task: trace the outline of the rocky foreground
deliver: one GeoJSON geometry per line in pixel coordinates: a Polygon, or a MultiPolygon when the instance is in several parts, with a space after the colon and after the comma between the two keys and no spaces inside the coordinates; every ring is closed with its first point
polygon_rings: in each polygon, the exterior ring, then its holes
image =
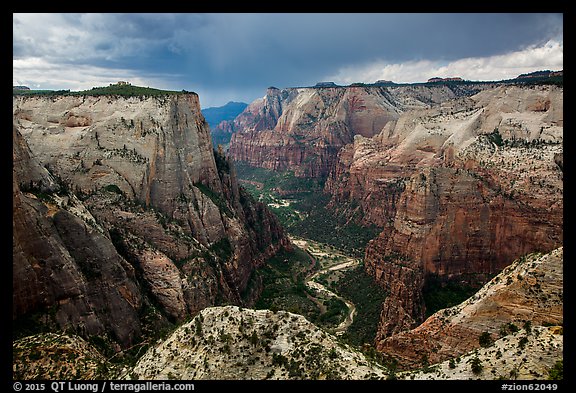
{"type": "Polygon", "coordinates": [[[529,330],[521,329],[504,337],[499,339],[487,348],[480,348],[465,355],[430,366],[423,367],[417,371],[401,372],[397,374],[397,379],[416,380],[543,380],[549,379],[551,372],[563,358],[563,329],[558,326],[547,327],[539,326],[529,330]]]}
{"type": "Polygon", "coordinates": [[[146,353],[127,377],[134,379],[227,379],[364,379],[385,378],[388,374],[385,368],[368,359],[361,353],[342,343],[335,337],[325,332],[299,315],[283,311],[241,309],[236,306],[206,308],[189,323],[183,325],[166,340],[146,353]]]}
{"type": "Polygon", "coordinates": [[[125,366],[123,370],[114,367],[92,346],[75,336],[47,334],[28,337],[14,342],[13,372],[15,378],[36,379],[60,375],[64,378],[85,379],[103,378],[146,379],[233,380],[342,379],[355,380],[378,379],[510,379],[545,380],[563,358],[562,267],[564,250],[560,248],[548,254],[527,256],[519,259],[494,278],[473,296],[459,305],[438,311],[423,324],[392,343],[404,343],[405,347],[388,345],[383,353],[389,358],[396,358],[398,367],[387,368],[309,322],[302,316],[284,311],[256,310],[231,306],[205,308],[192,320],[181,325],[166,338],[153,344],[133,367],[125,366]],[[419,359],[410,366],[410,370],[400,371],[406,359],[419,359]]]}
{"type": "MultiPolygon", "coordinates": [[[[509,333],[515,333],[515,326],[529,331],[532,327],[541,327],[540,331],[544,332],[542,337],[551,336],[544,327],[563,326],[563,246],[546,254],[534,253],[518,259],[487,283],[472,297],[456,306],[438,311],[416,328],[396,334],[379,342],[379,349],[385,353],[396,358],[400,366],[411,369],[422,366],[424,358],[428,364],[447,361],[479,349],[485,344],[504,339],[509,333]]],[[[546,350],[553,350],[551,354],[539,360],[543,367],[550,367],[556,360],[561,359],[562,346],[558,346],[558,339],[553,340],[554,346],[545,339],[541,344],[546,346],[546,350]]],[[[520,360],[527,354],[523,352],[515,363],[520,368],[524,367],[520,360]]],[[[534,369],[526,366],[525,372],[534,369]]],[[[529,337],[529,332],[524,333],[529,337]]]]}
{"type": "Polygon", "coordinates": [[[182,326],[165,341],[145,354],[130,374],[130,378],[161,379],[173,377],[179,379],[358,379],[381,378],[418,379],[546,379],[550,370],[563,358],[563,247],[546,254],[533,254],[519,259],[495,277],[473,296],[459,305],[438,311],[418,328],[399,336],[393,336],[383,347],[384,354],[399,360],[399,365],[406,364],[401,358],[413,360],[411,368],[416,370],[395,373],[366,358],[361,352],[339,342],[337,338],[319,329],[301,316],[282,311],[240,309],[234,306],[205,309],[192,321],[182,326]]]}

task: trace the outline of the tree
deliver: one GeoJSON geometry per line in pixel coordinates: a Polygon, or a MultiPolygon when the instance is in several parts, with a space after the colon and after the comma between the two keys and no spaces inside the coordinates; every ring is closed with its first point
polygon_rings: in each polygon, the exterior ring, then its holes
{"type": "Polygon", "coordinates": [[[485,348],[491,346],[493,343],[493,341],[490,333],[486,331],[487,332],[483,332],[479,337],[479,343],[481,347],[485,348]]]}
{"type": "Polygon", "coordinates": [[[474,374],[477,375],[481,373],[483,369],[483,364],[482,366],[481,361],[476,355],[475,357],[471,359],[470,364],[471,362],[471,369],[474,374]]]}
{"type": "Polygon", "coordinates": [[[259,343],[259,339],[257,334],[256,331],[253,331],[252,335],[250,336],[250,340],[251,344],[255,346],[259,343]]]}
{"type": "Polygon", "coordinates": [[[198,318],[196,321],[196,325],[195,330],[196,335],[201,336],[203,335],[202,327],[202,323],[201,319],[198,318]]]}
{"type": "Polygon", "coordinates": [[[554,365],[549,371],[548,373],[549,373],[548,379],[551,380],[562,380],[563,378],[563,360],[558,360],[554,365]]]}

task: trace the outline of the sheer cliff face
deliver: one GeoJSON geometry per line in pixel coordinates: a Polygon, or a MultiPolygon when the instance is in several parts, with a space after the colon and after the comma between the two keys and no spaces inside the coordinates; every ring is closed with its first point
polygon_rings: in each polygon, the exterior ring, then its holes
{"type": "MultiPolygon", "coordinates": [[[[97,228],[87,225],[92,216],[79,200],[69,197],[55,178],[34,158],[21,134],[14,128],[13,137],[13,320],[41,310],[40,315],[52,315],[51,323],[68,328],[72,327],[87,335],[102,334],[108,331],[120,342],[127,343],[140,334],[141,328],[136,311],[142,306],[142,294],[135,280],[134,268],[119,256],[110,240],[97,228]],[[61,209],[65,199],[70,209],[61,209]]],[[[38,324],[47,317],[39,317],[38,324]]]]}
{"type": "Polygon", "coordinates": [[[437,108],[406,113],[395,122],[388,124],[380,134],[370,139],[356,137],[355,142],[341,150],[336,168],[327,181],[326,188],[333,196],[331,205],[338,209],[352,202],[362,210],[363,222],[382,226],[382,234],[368,244],[365,258],[366,268],[390,293],[383,307],[378,341],[400,331],[412,328],[423,321],[425,311],[422,296],[422,289],[428,274],[436,274],[447,279],[484,282],[487,276],[499,272],[516,258],[534,251],[548,251],[561,245],[563,238],[563,179],[561,165],[563,132],[562,87],[521,87],[502,86],[483,91],[474,96],[447,102],[437,108]]]}
{"type": "Polygon", "coordinates": [[[461,88],[435,87],[415,87],[410,86],[393,88],[375,87],[306,88],[278,89],[270,88],[264,98],[255,101],[240,115],[234,121],[234,132],[230,145],[230,155],[234,160],[247,162],[248,164],[274,170],[290,170],[300,177],[326,177],[333,167],[339,150],[344,146],[352,142],[355,135],[370,137],[380,132],[385,125],[398,118],[403,111],[418,108],[427,108],[432,104],[470,93],[461,88]]]}
{"type": "Polygon", "coordinates": [[[253,271],[280,248],[289,244],[280,226],[272,214],[238,187],[233,166],[225,157],[213,151],[208,129],[201,114],[197,95],[188,94],[162,97],[14,97],[13,246],[14,319],[45,313],[57,327],[74,327],[87,334],[110,332],[121,344],[128,344],[141,333],[139,315],[153,304],[168,320],[180,320],[222,300],[249,305],[259,293],[260,283],[251,279],[253,271]]]}

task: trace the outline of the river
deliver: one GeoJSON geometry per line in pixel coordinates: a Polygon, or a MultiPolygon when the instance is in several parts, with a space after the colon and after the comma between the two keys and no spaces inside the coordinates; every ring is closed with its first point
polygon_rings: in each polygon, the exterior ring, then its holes
{"type": "MultiPolygon", "coordinates": [[[[358,259],[346,255],[330,246],[317,242],[311,240],[293,236],[289,236],[292,243],[303,249],[310,255],[313,260],[311,267],[311,271],[316,263],[319,265],[320,269],[309,274],[305,280],[305,285],[309,288],[327,297],[339,299],[347,305],[348,311],[345,318],[334,330],[335,335],[341,335],[345,333],[348,328],[353,322],[356,311],[356,307],[353,303],[333,292],[318,281],[315,281],[318,277],[327,272],[353,268],[361,263],[358,259]]],[[[317,303],[321,303],[320,299],[316,298],[317,303]]]]}

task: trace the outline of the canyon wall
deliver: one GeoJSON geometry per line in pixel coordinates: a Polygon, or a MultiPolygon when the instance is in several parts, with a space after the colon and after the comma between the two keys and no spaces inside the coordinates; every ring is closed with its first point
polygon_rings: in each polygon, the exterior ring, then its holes
{"type": "Polygon", "coordinates": [[[278,221],[263,205],[254,201],[238,184],[232,163],[220,153],[213,150],[208,128],[201,114],[197,95],[192,93],[151,97],[88,96],[14,97],[13,240],[14,321],[33,317],[60,328],[72,328],[88,335],[109,333],[124,346],[140,335],[142,315],[154,309],[170,321],[180,321],[208,306],[224,302],[251,305],[262,286],[251,274],[281,247],[291,247],[278,221]]]}
{"type": "Polygon", "coordinates": [[[370,137],[379,133],[386,124],[399,118],[400,114],[406,111],[418,108],[426,108],[452,98],[469,95],[487,86],[440,86],[404,86],[392,87],[370,86],[297,88],[280,89],[269,87],[266,96],[253,102],[234,121],[232,137],[229,150],[232,158],[237,161],[244,161],[250,165],[279,171],[290,170],[298,177],[325,178],[335,165],[337,154],[342,147],[352,142],[355,135],[370,137]]]}
{"type": "Polygon", "coordinates": [[[561,163],[563,134],[563,89],[552,86],[500,86],[482,91],[475,95],[451,100],[433,108],[408,112],[386,125],[381,133],[369,139],[359,136],[339,153],[339,160],[326,183],[326,190],[333,195],[330,206],[337,210],[360,210],[363,224],[376,224],[384,229],[382,233],[368,244],[365,257],[366,270],[390,293],[383,306],[377,343],[396,333],[413,328],[423,321],[425,313],[422,291],[427,275],[433,274],[442,278],[479,285],[511,263],[516,258],[534,251],[547,252],[563,244],[563,176],[561,163]]]}
{"type": "MultiPolygon", "coordinates": [[[[486,346],[515,331],[523,328],[528,336],[536,326],[553,326],[560,327],[563,323],[563,246],[545,254],[535,253],[524,256],[516,260],[481,288],[475,295],[458,305],[438,311],[416,328],[398,333],[380,342],[379,349],[388,355],[394,357],[402,368],[417,368],[422,366],[422,358],[432,364],[455,358],[486,346]]],[[[526,357],[523,352],[515,358],[526,357]]],[[[519,361],[515,366],[520,367],[519,361]]]]}

